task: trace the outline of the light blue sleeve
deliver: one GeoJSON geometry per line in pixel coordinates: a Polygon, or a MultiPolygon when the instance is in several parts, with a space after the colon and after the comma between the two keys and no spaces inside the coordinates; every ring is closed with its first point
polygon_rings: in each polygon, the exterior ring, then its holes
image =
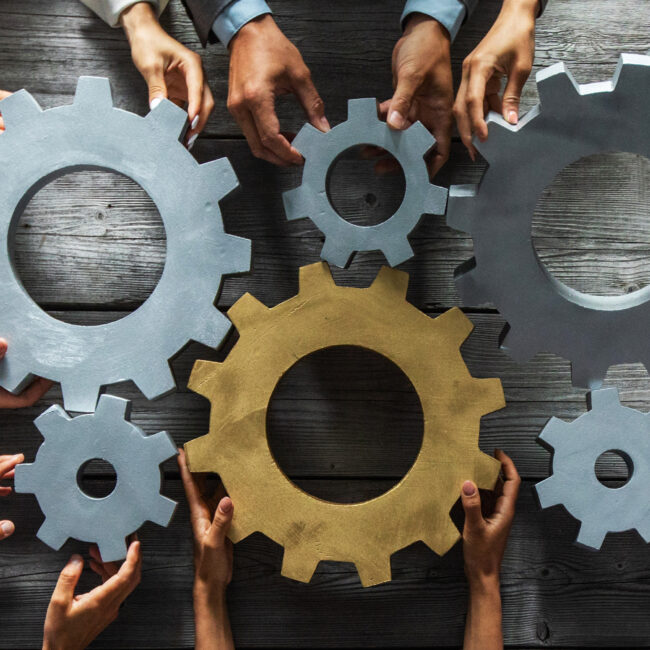
{"type": "Polygon", "coordinates": [[[461,26],[465,19],[479,0],[407,0],[400,21],[403,26],[406,17],[413,13],[421,13],[430,16],[436,20],[446,28],[450,35],[451,41],[455,39],[461,26]]]}
{"type": "Polygon", "coordinates": [[[227,47],[230,41],[234,36],[244,25],[260,15],[273,13],[264,0],[234,0],[227,5],[218,15],[213,25],[212,30],[223,45],[227,47]]]}

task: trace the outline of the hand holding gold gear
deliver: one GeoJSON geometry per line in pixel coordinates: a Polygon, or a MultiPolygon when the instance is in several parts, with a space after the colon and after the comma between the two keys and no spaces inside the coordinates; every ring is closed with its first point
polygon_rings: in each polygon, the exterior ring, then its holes
{"type": "Polygon", "coordinates": [[[395,552],[421,539],[440,556],[449,550],[461,537],[448,514],[460,495],[462,481],[471,479],[482,489],[493,489],[501,465],[478,449],[480,417],[505,406],[500,380],[472,378],[458,349],[474,327],[457,307],[433,319],[406,301],[408,274],[384,266],[369,289],[338,287],[324,262],[300,268],[300,287],[298,295],[270,309],[247,293],[227,312],[241,336],[223,363],[196,361],[188,387],[212,401],[210,433],[185,444],[190,471],[218,473],[236,506],[229,536],[235,543],[258,530],[285,548],[281,575],[308,583],[321,559],[354,562],[365,587],[391,580],[390,556],[395,552]],[[421,401],[424,418],[423,444],[411,469],[391,490],[364,503],[344,504],[328,502],[309,495],[291,482],[277,465],[266,440],[267,407],[278,381],[299,359],[324,348],[344,345],[373,350],[391,360],[409,377],[421,401]]]}

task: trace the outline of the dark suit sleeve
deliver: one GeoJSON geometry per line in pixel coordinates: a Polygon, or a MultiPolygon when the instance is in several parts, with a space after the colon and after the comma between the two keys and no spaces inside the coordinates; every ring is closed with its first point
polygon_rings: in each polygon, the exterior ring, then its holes
{"type": "Polygon", "coordinates": [[[212,31],[212,27],[218,15],[232,0],[181,0],[188,14],[194,25],[201,42],[204,47],[209,43],[217,42],[217,38],[212,31]]]}

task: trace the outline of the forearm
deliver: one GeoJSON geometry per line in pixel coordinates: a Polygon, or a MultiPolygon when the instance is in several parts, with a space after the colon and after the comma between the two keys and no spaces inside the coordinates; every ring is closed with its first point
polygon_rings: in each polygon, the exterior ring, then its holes
{"type": "Polygon", "coordinates": [[[195,639],[195,650],[234,650],[234,646],[226,602],[225,589],[217,595],[211,595],[199,585],[195,584],[194,593],[195,639]]]}
{"type": "Polygon", "coordinates": [[[495,578],[472,581],[470,580],[469,598],[463,650],[503,650],[501,595],[499,580],[495,578]]]}
{"type": "Polygon", "coordinates": [[[139,2],[132,5],[122,12],[119,19],[130,45],[139,31],[153,27],[159,27],[158,18],[152,6],[147,2],[139,2]]]}

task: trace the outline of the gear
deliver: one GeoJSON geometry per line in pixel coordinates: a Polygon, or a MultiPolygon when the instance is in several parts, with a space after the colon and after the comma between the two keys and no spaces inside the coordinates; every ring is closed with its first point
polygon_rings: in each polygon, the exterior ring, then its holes
{"type": "Polygon", "coordinates": [[[168,361],[192,339],[217,348],[232,326],[213,304],[224,274],[248,271],[250,264],[250,241],[224,233],[218,202],[239,185],[230,164],[226,158],[199,165],[179,140],[187,127],[187,114],[166,99],[144,118],[113,107],[109,80],[100,78],[80,77],[73,104],[43,111],[29,93],[22,90],[2,100],[0,107],[6,128],[0,141],[0,163],[4,176],[0,188],[0,242],[6,242],[0,265],[3,305],[0,311],[0,331],[9,342],[9,350],[0,370],[0,385],[14,393],[23,390],[36,374],[61,383],[67,410],[93,412],[101,386],[132,379],[148,399],[153,399],[174,391],[175,383],[168,361]],[[79,326],[62,322],[45,313],[25,291],[13,267],[10,253],[14,229],[26,204],[37,191],[54,178],[83,169],[109,169],[135,180],[148,192],[160,212],[167,236],[167,259],[158,285],[141,307],[120,320],[98,326],[79,326]]]}
{"type": "Polygon", "coordinates": [[[136,531],[147,520],[167,527],[177,503],[159,494],[161,479],[160,464],[177,453],[174,443],[165,431],[147,437],[139,427],[129,422],[130,401],[103,394],[99,400],[96,412],[71,418],[58,404],[50,408],[34,421],[44,439],[33,464],[21,464],[15,468],[15,492],[35,494],[46,519],[36,535],[45,543],[57,551],[71,537],[86,542],[97,543],[104,562],[117,561],[126,557],[125,537],[136,531]],[[89,497],[78,485],[78,473],[85,463],[97,457],[112,464],[118,477],[112,494],[102,498],[89,497]]]}
{"type": "Polygon", "coordinates": [[[326,264],[318,263],[300,268],[300,289],[298,295],[270,309],[247,293],[227,312],[241,336],[224,363],[196,361],[188,387],[212,401],[210,433],[185,444],[191,472],[217,472],[237,506],[229,535],[236,542],[258,530],[285,547],[282,574],[299,581],[309,582],[320,560],[355,562],[364,587],[391,580],[390,555],[420,539],[440,555],[448,551],[460,537],[448,513],[458,498],[463,479],[473,479],[481,488],[492,489],[499,473],[499,463],[477,449],[481,416],[505,406],[500,380],[472,378],[458,349],[474,327],[458,308],[431,319],[405,300],[409,275],[384,266],[371,286],[365,289],[337,287],[326,264]],[[280,378],[300,359],[316,351],[333,346],[355,346],[375,351],[395,363],[410,379],[420,399],[424,417],[423,443],[413,466],[397,485],[377,498],[358,504],[331,503],[308,495],[290,481],[275,462],[267,442],[266,422],[268,403],[280,378]]]}
{"type": "Polygon", "coordinates": [[[414,255],[407,236],[415,228],[422,214],[444,214],[447,198],[447,190],[430,183],[427,166],[423,156],[435,145],[435,139],[419,121],[403,131],[396,131],[378,118],[377,101],[371,98],[348,100],[348,121],[324,133],[306,123],[291,144],[305,157],[302,185],[283,194],[286,215],[289,221],[309,217],[325,236],[325,242],[321,252],[321,258],[339,267],[346,267],[355,252],[380,250],[391,266],[396,266],[414,255]],[[329,169],[342,152],[357,145],[372,145],[383,148],[395,157],[402,167],[406,182],[404,198],[396,213],[384,222],[370,226],[357,226],[343,219],[332,206],[327,195],[326,183],[329,169]]]}
{"type": "Polygon", "coordinates": [[[562,504],[571,515],[581,522],[577,543],[599,550],[607,533],[636,529],[646,542],[650,542],[650,506],[648,502],[648,490],[650,478],[650,416],[620,405],[617,388],[595,390],[590,393],[590,410],[571,423],[552,418],[539,436],[539,440],[553,450],[552,476],[535,486],[542,509],[562,504]],[[595,465],[599,455],[613,450],[626,459],[630,473],[629,481],[621,487],[611,488],[602,484],[596,476],[595,465]]]}
{"type": "Polygon", "coordinates": [[[532,222],[538,197],[564,167],[581,158],[601,152],[624,151],[650,157],[650,133],[645,116],[650,95],[650,57],[623,53],[613,80],[601,83],[578,85],[562,63],[557,64],[537,73],[537,84],[541,102],[513,127],[493,112],[489,118],[489,139],[483,143],[475,140],[475,145],[490,165],[478,186],[451,186],[447,218],[449,226],[471,233],[476,256],[456,269],[456,282],[464,304],[475,305],[492,302],[509,323],[502,334],[502,346],[517,362],[525,362],[541,351],[556,353],[571,360],[573,385],[594,389],[599,387],[610,365],[642,361],[650,370],[650,358],[645,327],[650,317],[650,286],[623,296],[597,296],[579,292],[566,286],[550,274],[536,254],[532,239],[532,222]]]}

